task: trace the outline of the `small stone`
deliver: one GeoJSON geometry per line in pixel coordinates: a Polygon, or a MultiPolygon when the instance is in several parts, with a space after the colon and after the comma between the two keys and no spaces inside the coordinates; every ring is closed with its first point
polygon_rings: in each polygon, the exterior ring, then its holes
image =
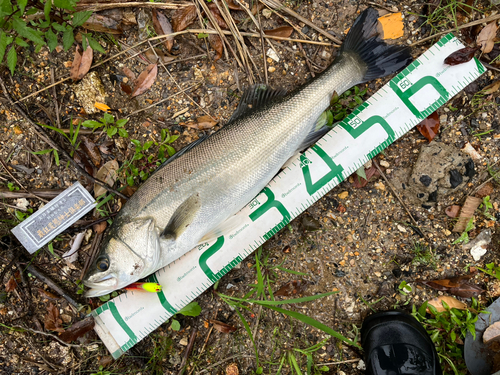
{"type": "Polygon", "coordinates": [[[338,195],[339,198],[342,199],[346,199],[348,197],[349,193],[348,191],[345,191],[339,194],[338,195]]]}
{"type": "Polygon", "coordinates": [[[266,8],[262,11],[262,15],[267,18],[269,18],[273,15],[272,14],[271,10],[270,10],[266,8]]]}
{"type": "Polygon", "coordinates": [[[381,272],[377,272],[379,271],[375,272],[374,271],[375,276],[380,277],[382,276],[381,272]]]}
{"type": "Polygon", "coordinates": [[[276,70],[276,68],[272,66],[271,65],[268,69],[269,72],[272,73],[276,70]]]}
{"type": "Polygon", "coordinates": [[[186,337],[184,337],[180,340],[179,344],[180,342],[180,345],[186,346],[188,345],[188,341],[186,337]]]}
{"type": "Polygon", "coordinates": [[[426,175],[422,175],[419,180],[420,180],[420,181],[424,186],[428,187],[432,181],[432,178],[426,175]]]}
{"type": "Polygon", "coordinates": [[[463,178],[461,174],[455,169],[449,171],[450,175],[450,184],[452,188],[456,188],[457,187],[463,182],[463,178]]]}
{"type": "Polygon", "coordinates": [[[406,233],[407,231],[405,227],[399,224],[397,224],[397,227],[400,232],[406,233]]]}
{"type": "Polygon", "coordinates": [[[379,163],[380,165],[386,168],[387,168],[391,165],[385,160],[381,160],[379,163]]]}
{"type": "Polygon", "coordinates": [[[385,191],[385,186],[383,182],[376,182],[375,181],[374,186],[377,190],[384,191],[385,191]]]}
{"type": "Polygon", "coordinates": [[[279,57],[273,49],[269,48],[266,54],[268,57],[277,62],[279,62],[279,57]]]}
{"type": "Polygon", "coordinates": [[[362,360],[361,359],[358,363],[357,368],[358,369],[362,371],[366,370],[366,365],[364,361],[362,360]]]}

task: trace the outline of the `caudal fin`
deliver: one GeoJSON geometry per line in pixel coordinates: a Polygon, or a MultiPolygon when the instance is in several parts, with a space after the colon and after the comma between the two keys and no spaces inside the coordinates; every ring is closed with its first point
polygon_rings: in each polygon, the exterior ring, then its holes
{"type": "Polygon", "coordinates": [[[408,47],[393,45],[389,45],[379,38],[379,33],[377,29],[379,14],[374,8],[367,8],[355,21],[348,33],[342,46],[341,52],[351,52],[356,53],[367,66],[367,71],[363,78],[363,82],[368,81],[388,75],[398,71],[406,66],[412,59],[410,52],[408,47]]]}

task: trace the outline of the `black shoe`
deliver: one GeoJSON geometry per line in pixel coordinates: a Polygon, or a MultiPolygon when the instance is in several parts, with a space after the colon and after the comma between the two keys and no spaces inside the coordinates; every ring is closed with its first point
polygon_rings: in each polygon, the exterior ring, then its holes
{"type": "Polygon", "coordinates": [[[361,338],[362,346],[365,352],[366,373],[370,375],[441,375],[442,373],[435,347],[432,341],[422,325],[412,316],[406,313],[397,311],[391,311],[373,314],[364,320],[361,330],[361,338]]]}

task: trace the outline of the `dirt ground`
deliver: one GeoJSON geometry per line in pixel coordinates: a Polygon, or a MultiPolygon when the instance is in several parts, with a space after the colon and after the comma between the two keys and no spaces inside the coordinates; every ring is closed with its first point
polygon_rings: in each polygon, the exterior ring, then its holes
{"type": "MultiPolygon", "coordinates": [[[[369,312],[398,308],[407,310],[443,293],[416,282],[465,275],[490,262],[499,263],[500,236],[498,227],[500,194],[496,180],[490,180],[490,217],[476,212],[475,228],[468,233],[472,240],[487,228],[493,233],[485,254],[477,261],[463,245],[452,243],[461,235],[452,231],[456,220],[444,213],[448,206],[461,204],[491,177],[487,168],[500,160],[500,130],[497,92],[479,97],[475,94],[498,79],[497,65],[492,68],[437,111],[442,127],[433,142],[461,148],[469,142],[481,156],[474,164],[475,174],[457,188],[438,195],[437,201],[426,204],[408,196],[400,180],[412,171],[427,140],[414,128],[376,157],[389,182],[378,176],[359,189],[355,184],[356,175],[343,182],[263,245],[261,260],[272,281],[273,292],[290,281],[299,280],[300,296],[339,291],[328,297],[288,307],[319,321],[353,340],[358,334],[363,319],[369,312]],[[300,275],[273,269],[277,265],[306,275],[300,275]],[[401,291],[403,281],[413,288],[408,294],[401,291]],[[402,206],[397,196],[403,200],[410,213],[402,206]],[[427,250],[425,258],[418,250],[427,250]]],[[[54,240],[53,250],[46,247],[30,256],[9,231],[18,223],[22,207],[35,212],[44,202],[36,197],[2,199],[0,233],[1,280],[0,303],[0,370],[1,374],[178,374],[192,332],[197,331],[184,374],[235,374],[228,366],[237,367],[240,374],[252,374],[258,369],[252,343],[238,314],[220,299],[216,292],[242,297],[256,284],[255,254],[248,257],[219,281],[216,291],[212,287],[197,299],[202,311],[199,317],[176,316],[181,330],[173,331],[168,321],[115,362],[93,330],[67,346],[53,339],[59,333],[46,328],[47,316],[54,305],[65,328],[83,319],[60,294],[25,268],[32,264],[88,310],[103,304],[98,298],[84,299],[78,285],[99,228],[89,226],[101,217],[93,211],[54,240]],[[90,228],[77,261],[70,266],[59,257],[70,248],[69,241],[85,227],[90,228]],[[234,333],[221,333],[207,320],[214,319],[236,328],[234,333]]],[[[115,117],[123,118],[136,111],[125,126],[130,137],[109,136],[101,131],[79,133],[95,144],[101,165],[113,159],[121,165],[135,156],[132,140],[159,142],[162,128],[180,137],[170,145],[177,150],[224,125],[236,107],[242,88],[252,83],[248,71],[240,68],[230,54],[214,62],[215,51],[194,34],[177,35],[172,53],[178,57],[165,66],[158,65],[158,76],[152,88],[131,100],[122,87],[128,80],[124,67],[139,75],[147,66],[142,46],[140,56],[125,55],[92,69],[103,84],[106,103],[115,117]],[[207,130],[194,127],[196,119],[208,115],[219,122],[207,130]],[[163,104],[146,108],[164,99],[163,104]]],[[[253,305],[244,315],[253,333],[263,374],[277,374],[281,359],[286,357],[281,374],[292,374],[289,356],[292,352],[304,374],[308,357],[299,351],[321,343],[313,353],[314,364],[326,374],[363,374],[362,352],[309,326],[268,309],[253,305]]],[[[78,180],[91,191],[94,186],[63,159],[58,167],[52,153],[35,155],[31,152],[51,148],[38,137],[31,126],[2,95],[0,99],[0,156],[4,165],[0,170],[1,193],[21,194],[25,189],[35,194],[43,189],[60,191],[78,180]]],[[[285,5],[340,40],[359,12],[370,5],[383,11],[403,12],[405,36],[396,42],[410,45],[436,32],[453,27],[452,19],[438,19],[430,28],[419,15],[430,13],[426,2],[418,0],[362,2],[343,0],[290,2],[285,5]]],[[[339,49],[335,47],[273,40],[264,49],[275,49],[280,61],[265,56],[269,85],[290,90],[301,85],[328,66],[339,49]]],[[[12,77],[5,68],[2,75],[9,93],[15,101],[45,87],[68,75],[77,44],[67,51],[21,49],[16,73],[12,77]]],[[[82,107],[78,84],[66,81],[19,103],[34,121],[66,129],[76,120],[99,120],[104,113],[88,114],[82,107]]],[[[330,42],[325,36],[283,11],[274,14],[260,13],[264,30],[288,25],[283,16],[311,40],[330,42]]],[[[122,35],[99,39],[107,54],[94,53],[94,64],[139,41],[138,26],[133,26],[122,35]]],[[[252,37],[248,47],[255,64],[253,82],[265,82],[264,63],[260,39],[252,37]]],[[[479,299],[486,307],[495,297],[493,279],[478,271],[469,281],[487,290],[479,299]]],[[[475,10],[458,21],[461,25],[499,11],[487,1],[476,1],[475,10]]],[[[156,167],[158,146],[153,145],[146,156],[153,155],[152,159],[135,161],[138,170],[148,172],[156,167]]],[[[80,163],[93,175],[99,169],[89,152],[83,150],[80,163]]],[[[366,100],[392,77],[366,83],[366,100]]],[[[411,47],[415,58],[430,47],[437,38],[411,47]]],[[[107,213],[116,213],[122,202],[114,199],[104,206],[107,213]]],[[[69,144],[61,135],[47,130],[52,138],[69,151],[69,144]]],[[[122,168],[114,188],[127,185],[127,174],[122,168]]],[[[496,48],[481,60],[489,62],[500,53],[496,48]]],[[[473,46],[462,32],[454,33],[466,45],[473,46]]],[[[256,30],[250,22],[241,29],[256,30]]],[[[137,18],[141,9],[129,8],[137,18]]],[[[291,38],[305,38],[295,31],[291,38]]],[[[442,1],[444,7],[456,1],[442,1]]],[[[456,298],[470,304],[470,298],[456,298]]],[[[142,183],[138,175],[133,185],[142,183]]]]}

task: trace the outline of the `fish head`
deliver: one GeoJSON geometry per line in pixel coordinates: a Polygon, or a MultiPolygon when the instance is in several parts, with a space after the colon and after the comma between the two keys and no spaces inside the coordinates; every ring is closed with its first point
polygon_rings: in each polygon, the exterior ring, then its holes
{"type": "Polygon", "coordinates": [[[84,285],[92,289],[86,292],[86,297],[95,297],[107,294],[113,291],[124,287],[152,273],[160,267],[161,251],[159,235],[154,220],[149,219],[132,219],[125,223],[123,219],[116,221],[103,241],[99,254],[87,272],[83,280],[84,285]]]}

